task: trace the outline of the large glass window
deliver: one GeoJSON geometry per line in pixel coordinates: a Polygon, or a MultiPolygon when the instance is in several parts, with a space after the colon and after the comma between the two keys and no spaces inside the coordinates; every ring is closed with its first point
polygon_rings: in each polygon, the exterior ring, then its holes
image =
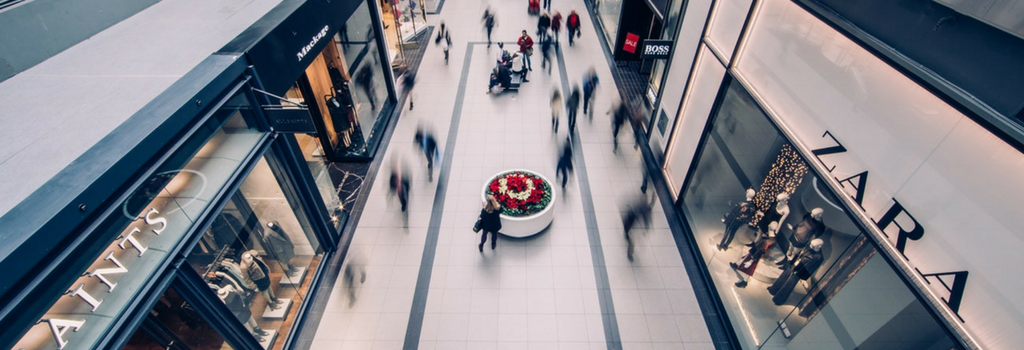
{"type": "Polygon", "coordinates": [[[189,256],[188,261],[203,277],[211,289],[266,349],[280,349],[297,314],[300,304],[305,300],[308,287],[322,256],[322,251],[304,212],[280,184],[283,180],[272,168],[272,159],[265,156],[256,165],[210,226],[189,256]]]}
{"type": "Polygon", "coordinates": [[[232,349],[223,338],[192,305],[185,300],[175,288],[171,287],[161,296],[139,328],[132,336],[123,349],[128,350],[221,350],[232,349]]]}
{"type": "MultiPolygon", "coordinates": [[[[351,157],[366,157],[377,141],[384,118],[379,118],[390,103],[387,82],[368,6],[365,1],[359,6],[339,32],[334,35],[328,45],[306,69],[303,78],[285,95],[289,100],[307,105],[318,129],[318,142],[314,145],[303,139],[299,140],[307,157],[313,156],[336,160],[351,157]]],[[[294,104],[282,101],[281,105],[287,108],[294,104]]]]}
{"type": "Polygon", "coordinates": [[[616,42],[619,20],[622,13],[622,0],[594,0],[594,7],[599,17],[607,41],[610,45],[614,45],[616,42]]]}
{"type": "Polygon", "coordinates": [[[810,169],[805,160],[776,128],[740,84],[732,80],[721,98],[710,129],[682,195],[681,204],[700,250],[742,345],[745,349],[955,349],[957,345],[889,264],[880,254],[829,189],[810,169]]]}
{"type": "Polygon", "coordinates": [[[254,118],[250,104],[243,93],[237,93],[223,104],[203,126],[148,179],[117,207],[117,213],[100,224],[108,230],[109,245],[55,303],[44,316],[19,342],[15,348],[34,349],[88,348],[107,335],[113,320],[119,319],[142,286],[152,279],[161,264],[174,249],[218,193],[227,183],[263,135],[252,127],[254,118]]]}

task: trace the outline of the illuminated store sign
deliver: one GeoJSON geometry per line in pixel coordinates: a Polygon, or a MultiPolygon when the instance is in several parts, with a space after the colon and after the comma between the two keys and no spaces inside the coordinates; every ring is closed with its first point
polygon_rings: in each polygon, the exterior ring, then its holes
{"type": "Polygon", "coordinates": [[[672,40],[644,40],[642,45],[640,59],[668,59],[670,56],[672,44],[672,40]]]}
{"type": "MultiPolygon", "coordinates": [[[[925,235],[925,227],[895,198],[891,198],[892,205],[885,210],[881,217],[873,220],[873,224],[888,238],[895,241],[895,248],[907,262],[914,264],[905,254],[909,241],[920,241],[925,235]],[[897,233],[894,237],[885,231],[892,231],[894,226],[897,233]]],[[[942,299],[963,323],[963,319],[959,314],[959,310],[964,294],[968,277],[968,271],[950,271],[927,273],[915,267],[916,272],[929,283],[937,282],[931,286],[942,286],[948,295],[942,299]]],[[[869,171],[857,169],[858,173],[843,178],[834,177],[850,197],[859,207],[863,211],[864,198],[868,190],[869,171]]],[[[825,156],[845,154],[847,150],[831,132],[826,130],[822,137],[831,140],[832,145],[811,150],[812,155],[832,174],[839,165],[826,163],[821,157],[825,156]]],[[[838,173],[851,173],[844,168],[838,173]]]]}

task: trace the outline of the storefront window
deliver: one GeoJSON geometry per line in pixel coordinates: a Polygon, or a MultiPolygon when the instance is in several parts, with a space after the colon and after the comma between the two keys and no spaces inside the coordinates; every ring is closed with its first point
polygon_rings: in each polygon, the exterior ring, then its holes
{"type": "Polygon", "coordinates": [[[183,298],[177,290],[171,287],[161,297],[140,326],[125,345],[124,350],[210,350],[233,349],[213,327],[204,319],[194,307],[183,298]]]}
{"type": "MultiPolygon", "coordinates": [[[[308,146],[308,142],[301,141],[308,156],[322,156],[335,161],[350,157],[366,157],[377,141],[383,118],[379,118],[389,104],[389,91],[371,21],[371,15],[367,3],[363,3],[353,14],[339,32],[334,35],[327,46],[306,69],[303,78],[285,95],[293,102],[299,102],[308,106],[318,130],[319,148],[308,146]]],[[[282,102],[282,106],[294,105],[289,102],[282,102]]]]}
{"type": "Polygon", "coordinates": [[[322,251],[305,214],[282,188],[280,182],[284,180],[273,171],[268,156],[260,160],[212,223],[188,258],[191,265],[201,274],[212,290],[266,349],[280,348],[298,312],[300,304],[305,300],[308,287],[322,256],[322,251]]]}
{"type": "Polygon", "coordinates": [[[596,10],[608,43],[613,46],[616,43],[617,33],[620,17],[622,12],[622,0],[594,0],[594,7],[596,10]]]}
{"type": "Polygon", "coordinates": [[[108,333],[112,321],[120,318],[141,287],[153,277],[161,263],[179,243],[197,219],[227,182],[263,135],[252,127],[254,116],[244,94],[238,93],[223,104],[204,125],[145,182],[117,207],[118,213],[100,224],[109,229],[110,244],[54,304],[43,317],[19,342],[15,348],[34,349],[89,348],[108,333]]]}
{"type": "Polygon", "coordinates": [[[807,162],[772,124],[748,93],[736,81],[729,81],[691,176],[682,194],[682,208],[742,346],[746,349],[764,348],[779,349],[955,349],[956,344],[881,255],[825,184],[809,168],[807,162]]]}
{"type": "MultiPolygon", "coordinates": [[[[402,43],[412,41],[417,34],[427,29],[427,25],[424,18],[425,10],[423,5],[429,5],[420,0],[371,0],[379,3],[386,34],[385,38],[388,45],[389,58],[393,61],[397,61],[400,57],[402,43]]],[[[370,17],[358,19],[353,16],[349,21],[364,21],[369,22],[370,17]]],[[[356,14],[362,11],[357,9],[356,14]]]]}

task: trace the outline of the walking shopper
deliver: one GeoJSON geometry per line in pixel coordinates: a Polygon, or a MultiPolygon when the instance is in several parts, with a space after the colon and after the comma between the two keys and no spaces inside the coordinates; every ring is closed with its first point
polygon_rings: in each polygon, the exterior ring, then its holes
{"type": "Polygon", "coordinates": [[[595,95],[595,92],[598,86],[599,80],[596,74],[596,70],[592,67],[583,75],[583,113],[588,115],[588,119],[592,121],[593,113],[593,108],[589,108],[589,114],[587,108],[592,106],[595,95]]]}
{"type": "Polygon", "coordinates": [[[525,65],[527,69],[532,71],[532,66],[530,58],[532,54],[533,50],[533,39],[528,35],[526,30],[522,30],[522,36],[518,39],[517,43],[519,46],[519,52],[523,53],[523,58],[525,65]]]}
{"type": "Polygon", "coordinates": [[[574,85],[566,101],[566,105],[568,120],[568,130],[570,135],[574,133],[576,128],[576,118],[580,100],[580,94],[578,85],[574,85]]]}
{"type": "Polygon", "coordinates": [[[572,10],[567,18],[566,24],[568,32],[569,45],[572,46],[574,45],[574,37],[578,38],[581,34],[580,33],[580,19],[578,15],[575,10],[572,10]]]}
{"type": "Polygon", "coordinates": [[[552,129],[553,133],[557,134],[559,123],[559,119],[562,109],[562,98],[560,90],[556,86],[553,90],[550,102],[552,123],[552,129]]]}
{"type": "Polygon", "coordinates": [[[613,141],[613,153],[617,153],[618,145],[617,139],[619,132],[622,127],[630,117],[630,109],[627,103],[620,101],[613,109],[612,125],[613,141]]]}
{"type": "Polygon", "coordinates": [[[491,237],[491,248],[493,251],[496,247],[497,234],[500,230],[502,226],[500,219],[500,215],[502,211],[501,206],[492,194],[486,197],[486,202],[478,218],[479,227],[482,237],[478,249],[482,254],[483,248],[489,233],[491,237]]]}
{"type": "Polygon", "coordinates": [[[366,275],[364,264],[360,261],[353,259],[348,262],[343,274],[343,280],[348,292],[349,298],[349,307],[351,308],[354,304],[356,300],[356,293],[355,276],[359,274],[359,284],[365,283],[366,275]]]}
{"type": "Polygon", "coordinates": [[[546,11],[550,11],[551,7],[551,0],[544,0],[543,2],[543,6],[546,11]]]}
{"type": "Polygon", "coordinates": [[[538,20],[538,31],[537,29],[538,40],[542,41],[546,38],[548,34],[548,30],[551,25],[551,20],[549,15],[546,11],[542,12],[538,20]]]}
{"type": "Polygon", "coordinates": [[[393,161],[389,185],[389,193],[395,195],[399,201],[403,215],[404,226],[408,228],[408,212],[407,208],[408,202],[408,196],[410,192],[410,179],[405,167],[399,161],[393,161]]]}
{"type": "Polygon", "coordinates": [[[491,34],[496,24],[495,14],[488,8],[484,12],[482,20],[486,31],[488,45],[487,46],[489,49],[491,45],[491,34]]]}
{"type": "Polygon", "coordinates": [[[410,110],[412,110],[414,106],[414,99],[413,90],[415,83],[415,75],[410,68],[407,66],[401,69],[401,73],[397,79],[400,83],[401,87],[401,93],[403,96],[408,98],[410,106],[410,110]]]}
{"type": "Polygon", "coordinates": [[[651,206],[646,200],[636,199],[631,205],[627,206],[623,214],[624,237],[627,243],[627,257],[630,261],[634,260],[633,255],[635,243],[633,239],[631,238],[630,233],[636,225],[637,221],[641,220],[644,222],[645,228],[649,228],[651,221],[651,206]]]}
{"type": "Polygon", "coordinates": [[[562,23],[561,24],[562,19],[562,15],[556,11],[551,18],[551,23],[550,27],[554,38],[554,42],[558,42],[558,38],[560,31],[562,23]]]}
{"type": "Polygon", "coordinates": [[[414,134],[414,140],[417,146],[422,150],[427,161],[428,181],[432,182],[433,178],[433,167],[435,159],[440,159],[439,152],[436,140],[433,134],[421,128],[414,134]]]}
{"type": "Polygon", "coordinates": [[[451,43],[450,33],[445,32],[445,37],[443,41],[442,47],[444,55],[445,64],[447,65],[449,61],[449,53],[452,42],[451,43]]]}
{"type": "Polygon", "coordinates": [[[553,65],[552,56],[552,45],[551,36],[541,39],[540,47],[542,58],[542,69],[546,67],[549,75],[551,74],[551,69],[553,65]]]}
{"type": "MultiPolygon", "coordinates": [[[[568,137],[563,145],[561,153],[556,165],[556,182],[561,175],[561,186],[564,192],[565,187],[569,178],[569,174],[573,172],[572,153],[572,149],[571,138],[568,137]]],[[[564,194],[562,198],[565,198],[564,194]]]]}

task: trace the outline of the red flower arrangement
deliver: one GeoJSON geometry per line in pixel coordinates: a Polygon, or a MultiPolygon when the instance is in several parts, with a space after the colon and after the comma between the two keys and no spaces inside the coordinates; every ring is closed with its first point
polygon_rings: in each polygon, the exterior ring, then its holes
{"type": "Polygon", "coordinates": [[[545,180],[536,175],[519,171],[514,171],[498,175],[487,187],[486,194],[493,195],[502,206],[504,215],[516,217],[528,216],[539,212],[548,206],[551,200],[551,187],[545,180]]]}

